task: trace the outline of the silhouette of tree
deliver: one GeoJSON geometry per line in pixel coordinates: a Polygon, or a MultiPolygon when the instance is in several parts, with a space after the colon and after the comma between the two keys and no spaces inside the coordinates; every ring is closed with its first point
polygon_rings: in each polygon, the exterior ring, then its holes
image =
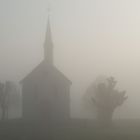
{"type": "Polygon", "coordinates": [[[2,113],[1,118],[3,120],[8,119],[8,115],[9,103],[9,96],[12,90],[13,90],[13,86],[14,86],[12,82],[8,81],[5,83],[0,83],[0,101],[1,115],[2,113]]]}
{"type": "Polygon", "coordinates": [[[4,83],[0,83],[0,105],[2,113],[1,119],[3,120],[7,118],[7,114],[6,107],[7,106],[6,103],[6,98],[7,96],[5,90],[5,84],[4,83]]]}
{"type": "Polygon", "coordinates": [[[103,125],[110,125],[112,124],[112,120],[113,114],[115,110],[117,107],[122,105],[127,98],[125,95],[126,93],[126,91],[120,91],[116,89],[115,89],[117,82],[114,78],[115,77],[110,77],[106,79],[106,82],[102,82],[97,84],[98,85],[92,85],[92,94],[91,98],[92,106],[93,104],[95,108],[96,106],[97,112],[97,118],[99,122],[103,125]]]}

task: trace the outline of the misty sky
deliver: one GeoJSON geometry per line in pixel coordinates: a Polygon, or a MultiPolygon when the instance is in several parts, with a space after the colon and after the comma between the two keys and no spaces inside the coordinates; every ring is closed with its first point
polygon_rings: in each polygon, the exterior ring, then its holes
{"type": "MultiPolygon", "coordinates": [[[[83,94],[90,84],[90,83],[94,81],[98,75],[106,75],[108,76],[113,75],[117,79],[119,83],[118,87],[127,91],[129,98],[122,108],[119,108],[116,114],[119,117],[136,118],[140,118],[140,112],[139,108],[140,104],[140,62],[139,64],[140,56],[140,1],[138,0],[53,0],[51,2],[51,16],[50,16],[55,52],[55,64],[73,83],[71,90],[72,105],[77,109],[72,109],[76,117],[80,113],[79,104],[83,94]]],[[[19,81],[43,60],[43,46],[48,14],[47,10],[48,4],[48,0],[0,0],[0,77],[1,81],[10,80],[14,80],[19,81]]]]}

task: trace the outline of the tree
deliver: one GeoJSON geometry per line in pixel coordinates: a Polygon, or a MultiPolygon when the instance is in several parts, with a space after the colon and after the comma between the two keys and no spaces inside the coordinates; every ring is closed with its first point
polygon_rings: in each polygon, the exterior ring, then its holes
{"type": "MultiPolygon", "coordinates": [[[[6,81],[5,83],[0,83],[0,101],[1,115],[1,119],[3,120],[8,119],[9,115],[8,117],[9,108],[16,104],[17,102],[17,97],[19,96],[17,96],[19,93],[19,89],[18,91],[17,87],[14,82],[10,81],[6,81]]],[[[19,104],[18,105],[19,107],[19,104]]]]}
{"type": "Polygon", "coordinates": [[[7,96],[8,98],[7,94],[8,96],[7,92],[8,94],[7,89],[4,83],[0,83],[0,106],[2,113],[1,119],[3,120],[8,118],[8,114],[7,105],[7,96]]]}
{"type": "Polygon", "coordinates": [[[91,98],[92,106],[96,107],[97,111],[97,118],[99,122],[103,125],[110,125],[112,124],[112,120],[113,114],[116,108],[122,105],[127,98],[125,95],[126,93],[126,91],[120,91],[116,89],[116,87],[117,81],[113,78],[115,77],[109,77],[108,79],[107,77],[105,82],[101,82],[96,84],[94,84],[89,88],[93,90],[90,90],[91,96],[91,98]]]}

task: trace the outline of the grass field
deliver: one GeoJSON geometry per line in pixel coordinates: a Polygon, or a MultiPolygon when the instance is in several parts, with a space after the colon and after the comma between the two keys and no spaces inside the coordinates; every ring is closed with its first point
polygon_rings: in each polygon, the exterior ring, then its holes
{"type": "Polygon", "coordinates": [[[71,124],[64,127],[58,127],[55,129],[53,129],[48,137],[47,133],[43,133],[39,135],[39,130],[41,133],[42,129],[40,128],[35,129],[35,127],[28,123],[28,124],[25,123],[21,120],[13,120],[11,121],[1,122],[0,125],[0,140],[140,140],[140,121],[138,120],[121,120],[115,121],[113,126],[109,128],[104,127],[100,127],[94,122],[85,122],[77,120],[73,120],[71,124]],[[27,127],[29,132],[28,134],[27,132],[27,127]]]}

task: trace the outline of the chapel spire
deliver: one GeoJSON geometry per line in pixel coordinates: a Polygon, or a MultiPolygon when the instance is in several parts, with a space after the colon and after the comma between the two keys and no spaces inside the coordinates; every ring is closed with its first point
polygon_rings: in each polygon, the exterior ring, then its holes
{"type": "Polygon", "coordinates": [[[53,64],[53,44],[51,30],[50,21],[50,17],[48,16],[47,30],[46,33],[45,37],[44,50],[44,57],[45,61],[49,64],[53,64]]]}

